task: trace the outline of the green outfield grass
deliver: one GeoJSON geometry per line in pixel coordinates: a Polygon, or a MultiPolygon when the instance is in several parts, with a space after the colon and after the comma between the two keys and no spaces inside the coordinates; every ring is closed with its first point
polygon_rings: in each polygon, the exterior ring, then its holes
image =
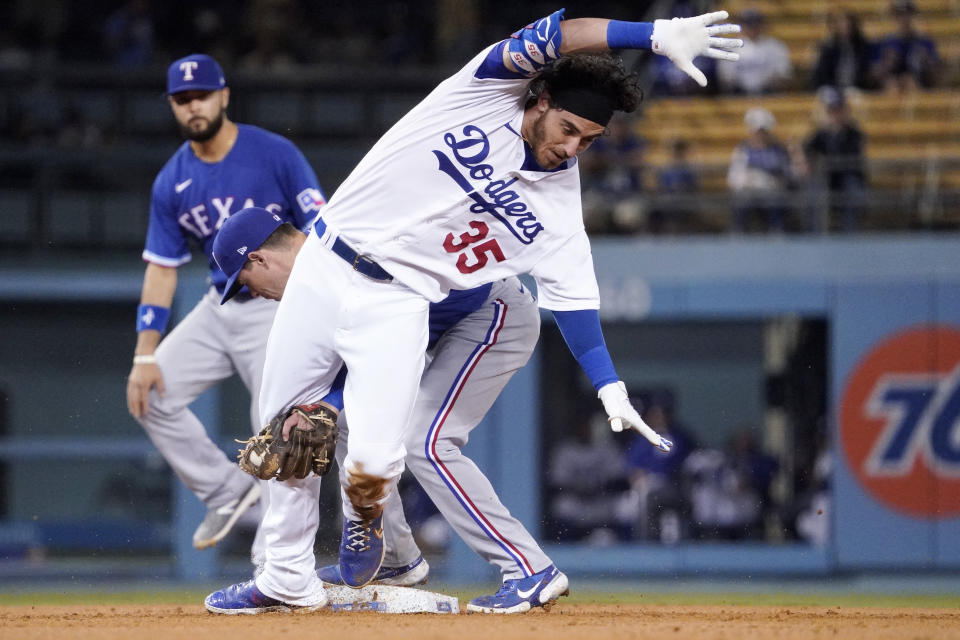
{"type": "MultiPolygon", "coordinates": [[[[960,594],[888,594],[792,593],[788,591],[756,593],[742,592],[731,593],[690,591],[681,593],[633,592],[608,593],[589,591],[581,591],[561,600],[561,603],[584,604],[697,605],[766,606],[956,608],[960,607],[960,594]]],[[[0,592],[0,606],[46,605],[51,606],[92,605],[138,605],[165,604],[186,606],[201,605],[209,590],[175,589],[151,591],[128,591],[59,590],[27,592],[0,592]]],[[[451,592],[464,602],[484,591],[480,589],[467,591],[459,590],[451,592]]]]}
{"type": "Polygon", "coordinates": [[[586,592],[570,595],[569,602],[579,604],[619,604],[769,606],[856,607],[896,607],[951,608],[960,607],[960,594],[886,594],[854,593],[846,594],[825,592],[821,593],[792,593],[788,591],[754,593],[744,592],[727,593],[690,591],[681,593],[673,592],[612,593],[586,592]]]}

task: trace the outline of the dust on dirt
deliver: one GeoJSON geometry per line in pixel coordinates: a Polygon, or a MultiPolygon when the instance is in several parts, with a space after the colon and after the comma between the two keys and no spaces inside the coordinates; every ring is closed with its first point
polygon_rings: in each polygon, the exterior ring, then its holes
{"type": "Polygon", "coordinates": [[[447,638],[493,638],[510,640],[540,637],[575,640],[656,639],[708,640],[753,638],[781,640],[831,638],[849,640],[960,639],[960,611],[951,609],[774,606],[750,607],[729,605],[689,606],[557,604],[549,611],[535,610],[527,614],[507,616],[472,614],[448,615],[426,614],[390,615],[371,612],[351,613],[320,612],[226,616],[210,614],[201,605],[13,606],[0,607],[0,637],[25,640],[55,638],[114,640],[134,638],[162,638],[192,640],[269,637],[276,638],[326,638],[424,640],[447,638]]]}

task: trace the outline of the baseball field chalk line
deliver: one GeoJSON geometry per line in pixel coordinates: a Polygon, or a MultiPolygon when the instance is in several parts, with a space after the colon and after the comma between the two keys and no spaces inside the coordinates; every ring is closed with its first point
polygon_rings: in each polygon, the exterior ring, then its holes
{"type": "Polygon", "coordinates": [[[416,613],[458,614],[460,610],[458,598],[451,596],[409,587],[373,585],[357,589],[324,583],[328,599],[327,609],[340,612],[369,611],[392,614],[416,613]]]}

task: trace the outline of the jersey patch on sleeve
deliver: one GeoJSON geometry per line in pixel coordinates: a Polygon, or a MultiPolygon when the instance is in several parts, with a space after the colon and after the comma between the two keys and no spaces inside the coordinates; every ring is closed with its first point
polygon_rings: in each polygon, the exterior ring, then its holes
{"type": "Polygon", "coordinates": [[[315,188],[306,188],[297,195],[297,202],[304,213],[318,212],[325,203],[325,200],[321,192],[315,188]]]}
{"type": "Polygon", "coordinates": [[[493,48],[475,73],[476,78],[518,78],[529,77],[537,73],[545,66],[558,58],[562,37],[560,23],[564,18],[564,8],[544,17],[512,34],[509,38],[493,48]],[[503,46],[507,46],[507,54],[514,68],[511,68],[503,62],[503,46]]]}

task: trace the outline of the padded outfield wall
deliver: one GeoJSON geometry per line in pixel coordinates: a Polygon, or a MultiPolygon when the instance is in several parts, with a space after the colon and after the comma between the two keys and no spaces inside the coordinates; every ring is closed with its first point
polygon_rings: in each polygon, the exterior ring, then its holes
{"type": "MultiPolygon", "coordinates": [[[[827,388],[834,457],[830,535],[825,545],[735,543],[623,544],[601,549],[544,541],[557,564],[570,574],[635,575],[724,572],[776,575],[870,569],[956,569],[960,564],[960,269],[958,235],[944,234],[813,238],[718,238],[679,240],[612,239],[593,242],[605,322],[620,324],[751,321],[794,315],[826,321],[829,333],[827,388]]],[[[0,264],[0,323],[6,333],[0,358],[0,387],[5,395],[5,431],[0,436],[4,497],[0,541],[7,550],[53,541],[70,546],[139,544],[154,552],[169,552],[176,576],[207,579],[220,571],[216,553],[194,553],[189,538],[203,508],[173,480],[172,509],[154,514],[149,526],[96,526],[99,515],[77,479],[106,459],[150,460],[152,446],[125,413],[122,393],[133,342],[133,316],[143,268],[135,256],[109,264],[81,263],[24,266],[5,259],[0,264]],[[37,422],[38,408],[51,419],[37,422]]],[[[535,533],[541,531],[544,427],[538,402],[545,373],[539,349],[530,365],[516,375],[468,446],[509,506],[535,533]]],[[[474,581],[492,572],[457,540],[439,573],[452,580],[474,581]]],[[[205,289],[201,271],[185,268],[178,303],[182,313],[205,289]]],[[[221,422],[221,404],[209,393],[194,407],[211,425],[221,422]]],[[[746,365],[739,374],[755,375],[746,365]]]]}

